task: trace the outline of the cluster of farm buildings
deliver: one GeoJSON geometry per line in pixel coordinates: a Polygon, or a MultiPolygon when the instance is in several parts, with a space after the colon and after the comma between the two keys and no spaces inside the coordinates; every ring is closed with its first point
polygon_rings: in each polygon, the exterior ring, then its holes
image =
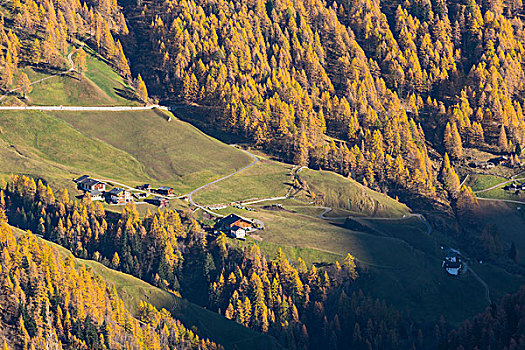
{"type": "MultiPolygon", "coordinates": [[[[108,184],[102,181],[88,177],[88,175],[84,175],[72,181],[76,183],[78,190],[83,191],[85,195],[89,195],[92,201],[105,201],[111,204],[124,204],[133,202],[139,200],[162,207],[169,207],[169,197],[174,196],[173,188],[164,186],[154,189],[148,184],[137,186],[134,192],[124,188],[114,187],[109,190],[106,188],[108,184]],[[154,194],[154,198],[147,198],[150,194],[154,194]]],[[[217,235],[223,233],[228,237],[245,240],[246,234],[258,230],[264,230],[264,222],[257,220],[244,218],[235,214],[231,214],[217,220],[213,228],[213,233],[217,235]]]]}
{"type": "Polygon", "coordinates": [[[525,183],[520,183],[522,184],[517,183],[513,183],[503,187],[503,190],[508,191],[515,192],[513,193],[517,194],[521,191],[525,191],[525,183]]]}
{"type": "Polygon", "coordinates": [[[169,206],[169,201],[167,197],[173,196],[173,188],[164,186],[162,186],[157,189],[152,189],[148,183],[137,187],[142,192],[138,193],[134,193],[127,189],[119,187],[114,187],[110,190],[105,189],[107,185],[105,182],[91,178],[87,175],[82,176],[73,180],[77,184],[77,189],[89,195],[92,201],[105,201],[111,204],[124,204],[134,202],[139,199],[145,199],[144,201],[161,207],[169,206]],[[149,193],[161,195],[145,200],[149,193]]]}
{"type": "Polygon", "coordinates": [[[499,165],[505,166],[511,168],[517,168],[522,167],[525,165],[519,162],[519,158],[515,157],[509,157],[504,155],[502,156],[496,157],[486,161],[475,161],[468,163],[469,167],[473,168],[486,169],[491,169],[499,165]]]}

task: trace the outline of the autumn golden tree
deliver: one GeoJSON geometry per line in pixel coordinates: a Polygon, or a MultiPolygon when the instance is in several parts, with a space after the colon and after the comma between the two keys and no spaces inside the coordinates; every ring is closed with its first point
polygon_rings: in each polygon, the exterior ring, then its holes
{"type": "Polygon", "coordinates": [[[81,78],[83,78],[84,75],[88,68],[87,63],[86,53],[82,47],[81,47],[77,50],[74,63],[75,67],[81,78]]]}
{"type": "Polygon", "coordinates": [[[32,86],[27,74],[23,73],[21,73],[18,83],[18,89],[21,91],[23,99],[24,98],[26,98],[26,95],[32,92],[32,86]]]}
{"type": "Polygon", "coordinates": [[[145,103],[147,103],[148,99],[148,93],[145,82],[143,80],[140,74],[139,74],[137,78],[137,88],[136,92],[137,94],[137,98],[141,101],[145,103]]]}

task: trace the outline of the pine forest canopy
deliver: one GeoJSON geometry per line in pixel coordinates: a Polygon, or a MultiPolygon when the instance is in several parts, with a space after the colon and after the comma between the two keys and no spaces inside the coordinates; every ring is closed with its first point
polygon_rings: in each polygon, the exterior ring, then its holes
{"type": "Polygon", "coordinates": [[[522,108],[523,86],[523,7],[520,1],[406,1],[402,2],[356,1],[203,1],[176,1],[122,2],[133,35],[125,43],[125,50],[132,59],[132,67],[141,73],[152,93],[167,101],[179,99],[204,105],[219,105],[223,110],[213,122],[250,140],[254,144],[297,164],[333,170],[360,180],[373,188],[400,189],[427,196],[442,196],[436,172],[430,159],[431,147],[456,159],[463,157],[463,147],[474,147],[497,152],[514,150],[513,145],[523,143],[525,125],[522,108]]]}

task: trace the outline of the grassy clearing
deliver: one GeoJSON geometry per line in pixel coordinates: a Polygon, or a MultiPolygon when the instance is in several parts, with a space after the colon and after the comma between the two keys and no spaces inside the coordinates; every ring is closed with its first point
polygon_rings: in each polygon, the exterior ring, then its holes
{"type": "Polygon", "coordinates": [[[300,258],[309,266],[316,265],[323,265],[335,263],[337,261],[341,261],[345,258],[342,255],[310,248],[306,248],[298,246],[291,246],[273,243],[266,241],[257,239],[249,236],[245,242],[232,239],[230,239],[230,244],[237,245],[241,247],[248,247],[255,244],[271,259],[275,258],[279,250],[280,249],[290,261],[295,262],[300,258]]]}
{"type": "Polygon", "coordinates": [[[507,191],[503,190],[503,186],[481,193],[477,193],[476,196],[482,198],[503,199],[517,201],[525,202],[525,194],[521,190],[517,195],[515,192],[507,191]]]}
{"type": "Polygon", "coordinates": [[[87,55],[87,63],[88,69],[85,74],[88,79],[92,82],[110,98],[120,105],[137,105],[138,102],[130,100],[122,96],[126,93],[132,93],[132,89],[123,78],[105,63],[96,58],[96,54],[86,46],[85,51],[91,55],[87,55]]]}
{"type": "Polygon", "coordinates": [[[523,276],[514,275],[509,273],[503,269],[489,264],[476,264],[473,262],[468,266],[473,268],[476,273],[488,284],[491,298],[494,300],[498,300],[506,294],[516,292],[523,283],[523,276]]]}
{"type": "MultiPolygon", "coordinates": [[[[300,206],[291,205],[285,206],[286,210],[290,210],[296,212],[296,213],[316,218],[326,210],[324,209],[313,206],[304,206],[298,205],[300,206]]],[[[347,211],[347,213],[343,215],[349,215],[347,211]]]]}
{"type": "MultiPolygon", "coordinates": [[[[84,76],[80,78],[77,73],[71,73],[67,75],[59,75],[33,85],[33,91],[27,95],[25,102],[31,105],[61,105],[88,106],[111,105],[139,105],[136,101],[129,100],[126,96],[133,96],[133,91],[126,81],[109,66],[95,57],[94,53],[88,49],[87,62],[88,69],[84,76]]],[[[50,75],[30,68],[25,68],[24,71],[32,82],[43,78],[50,75]]]]}
{"type": "MultiPolygon", "coordinates": [[[[525,256],[525,235],[523,235],[523,228],[525,224],[525,205],[493,201],[488,201],[480,200],[480,213],[478,220],[481,227],[491,224],[497,226],[499,236],[502,242],[506,246],[510,246],[511,242],[514,242],[520,256],[525,256]]],[[[501,199],[525,202],[525,193],[521,190],[517,195],[513,192],[503,190],[504,184],[489,191],[478,193],[477,196],[481,198],[501,199]]],[[[473,175],[469,180],[469,184],[477,189],[485,189],[499,184],[506,179],[489,175],[473,175]]],[[[520,183],[524,181],[516,181],[520,183]]],[[[522,179],[522,176],[517,177],[522,179]]]]}
{"type": "MultiPolygon", "coordinates": [[[[59,184],[70,185],[65,174],[71,171],[67,166],[57,164],[44,160],[28,151],[23,147],[10,144],[0,134],[0,177],[8,179],[10,174],[23,174],[30,175],[34,177],[39,177],[45,175],[45,178],[52,183],[59,184]]],[[[0,118],[0,125],[2,122],[2,118],[0,118]]]]}
{"type": "Polygon", "coordinates": [[[33,85],[33,91],[27,95],[26,102],[31,105],[60,105],[87,106],[110,105],[120,104],[107,95],[94,84],[89,78],[79,79],[67,76],[57,76],[37,84],[33,85]]]}
{"type": "Polygon", "coordinates": [[[413,247],[426,253],[433,255],[440,255],[440,250],[435,238],[435,232],[431,235],[427,235],[427,226],[421,222],[420,218],[411,217],[404,220],[398,220],[394,221],[388,220],[362,220],[372,229],[387,235],[407,242],[413,247]]]}
{"type": "Polygon", "coordinates": [[[210,186],[203,190],[196,193],[194,198],[196,202],[203,204],[225,203],[242,200],[251,199],[277,197],[286,196],[289,186],[291,166],[285,164],[264,159],[260,159],[258,163],[242,172],[216,184],[210,186]]]}
{"type": "Polygon", "coordinates": [[[477,191],[481,190],[486,189],[499,184],[506,181],[506,179],[502,177],[493,175],[471,174],[465,184],[471,187],[473,191],[477,191]]]}
{"type": "Polygon", "coordinates": [[[518,253],[523,263],[525,255],[525,233],[524,235],[525,219],[523,211],[525,207],[518,204],[510,204],[502,202],[492,201],[479,201],[480,207],[480,214],[478,218],[480,227],[484,227],[486,225],[495,225],[497,228],[499,237],[504,246],[510,246],[511,242],[515,243],[518,253]],[[517,207],[521,207],[521,210],[517,210],[517,207]]]}
{"type": "Polygon", "coordinates": [[[324,195],[324,205],[331,207],[343,209],[369,216],[394,217],[399,217],[409,213],[409,208],[384,194],[376,192],[360,184],[353,180],[331,172],[325,171],[317,171],[305,169],[300,172],[299,177],[308,184],[310,188],[317,196],[324,195]]]}
{"type": "Polygon", "coordinates": [[[2,131],[0,138],[11,154],[7,160],[2,160],[4,172],[26,173],[46,177],[64,177],[69,173],[77,173],[89,172],[99,175],[124,179],[129,179],[144,176],[141,164],[130,155],[110,145],[88,137],[61,120],[38,111],[26,111],[22,112],[3,112],[0,121],[0,127],[2,131]],[[27,161],[29,165],[18,167],[27,161]]]}

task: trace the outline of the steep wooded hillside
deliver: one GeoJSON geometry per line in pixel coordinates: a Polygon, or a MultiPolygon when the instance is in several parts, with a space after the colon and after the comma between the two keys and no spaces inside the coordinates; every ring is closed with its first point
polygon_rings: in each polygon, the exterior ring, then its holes
{"type": "Polygon", "coordinates": [[[371,298],[356,290],[359,271],[354,257],[349,254],[341,263],[320,268],[309,266],[301,259],[290,261],[280,250],[275,261],[264,255],[255,244],[242,249],[222,235],[213,240],[205,234],[191,212],[180,213],[170,210],[146,215],[142,219],[133,205],[127,205],[119,216],[105,211],[101,203],[93,204],[87,197],[81,202],[71,201],[67,191],[59,191],[56,196],[50,187],[25,176],[14,176],[0,194],[0,206],[6,208],[10,222],[18,227],[31,230],[70,249],[76,256],[91,258],[115,269],[130,273],[167,290],[175,290],[191,300],[255,330],[274,336],[284,347],[316,348],[329,336],[332,348],[344,347],[350,339],[348,334],[355,334],[354,345],[359,348],[373,343],[384,348],[396,348],[398,343],[408,346],[416,342],[418,328],[406,333],[410,319],[385,303],[371,298]],[[367,334],[360,334],[366,323],[367,334]]]}
{"type": "Polygon", "coordinates": [[[518,292],[504,297],[499,304],[493,304],[484,312],[466,321],[457,329],[450,331],[448,338],[440,337],[439,333],[443,330],[436,327],[438,338],[438,347],[444,349],[507,349],[512,350],[525,348],[525,289],[523,286],[518,292]]]}
{"type": "Polygon", "coordinates": [[[0,262],[0,278],[2,289],[0,325],[1,341],[7,348],[18,349],[130,349],[193,348],[197,349],[218,348],[216,344],[201,339],[175,319],[165,310],[159,311],[149,304],[140,303],[137,319],[126,309],[116,290],[106,285],[103,280],[84,265],[77,267],[73,258],[69,257],[64,260],[57,250],[28,233],[18,238],[13,233],[11,227],[7,225],[4,210],[0,209],[0,246],[2,250],[0,262]]]}
{"type": "Polygon", "coordinates": [[[475,147],[494,152],[513,152],[523,141],[525,126],[522,109],[524,44],[521,1],[374,1],[240,1],[203,0],[175,1],[123,1],[131,33],[125,40],[125,50],[132,58],[132,69],[143,74],[151,92],[166,101],[184,101],[221,107],[207,123],[217,125],[296,164],[333,170],[405,199],[420,195],[440,202],[439,198],[455,201],[460,190],[456,174],[447,170],[444,177],[439,174],[441,157],[447,152],[453,160],[462,159],[464,147],[475,147]]]}

